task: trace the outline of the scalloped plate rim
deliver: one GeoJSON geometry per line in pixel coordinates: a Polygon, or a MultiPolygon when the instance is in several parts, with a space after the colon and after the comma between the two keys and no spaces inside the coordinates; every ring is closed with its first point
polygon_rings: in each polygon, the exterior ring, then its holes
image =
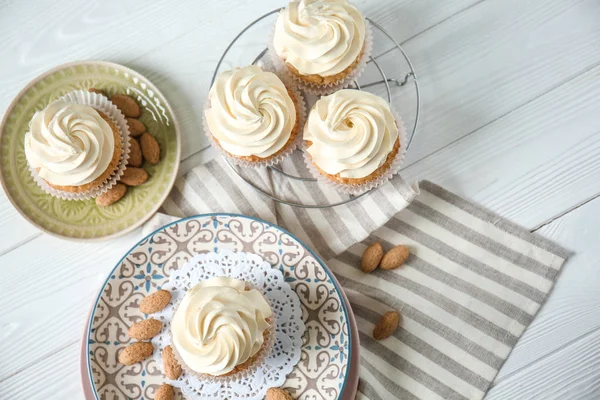
{"type": "MultiPolygon", "coordinates": [[[[170,104],[164,95],[151,81],[141,74],[134,70],[120,64],[108,61],[96,60],[81,60],[64,63],[42,73],[29,82],[13,99],[6,111],[0,123],[0,145],[2,142],[2,137],[4,129],[10,115],[20,99],[36,84],[51,75],[63,69],[72,67],[90,65],[100,65],[119,69],[143,80],[148,86],[162,97],[165,101],[165,106],[171,115],[173,122],[176,142],[175,169],[168,184],[168,188],[154,207],[145,215],[132,225],[121,230],[108,235],[86,238],[75,237],[61,234],[52,231],[40,225],[34,221],[18,206],[8,190],[4,179],[0,179],[0,184],[7,198],[15,210],[26,220],[38,229],[52,236],[79,242],[98,242],[116,238],[124,235],[134,230],[150,219],[158,210],[168,196],[174,184],[177,177],[181,161],[181,138],[179,122],[170,104]]],[[[2,175],[2,164],[0,164],[0,178],[2,175]]]]}

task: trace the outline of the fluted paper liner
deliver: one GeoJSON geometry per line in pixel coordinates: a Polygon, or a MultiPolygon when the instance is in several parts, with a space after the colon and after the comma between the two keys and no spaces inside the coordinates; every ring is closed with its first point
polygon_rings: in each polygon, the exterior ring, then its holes
{"type": "Polygon", "coordinates": [[[303,145],[303,153],[304,161],[311,174],[321,183],[340,192],[352,195],[358,195],[382,185],[394,176],[399,170],[404,160],[406,152],[406,147],[408,142],[406,128],[404,123],[397,113],[393,111],[398,129],[398,139],[400,143],[400,147],[389,168],[383,174],[376,178],[360,184],[344,184],[332,180],[319,171],[316,167],[310,156],[303,145]]]}
{"type": "MultiPolygon", "coordinates": [[[[292,93],[294,103],[296,107],[298,119],[298,124],[296,136],[293,140],[285,145],[284,150],[275,156],[259,161],[248,161],[234,156],[221,147],[211,132],[208,126],[206,116],[206,111],[211,108],[210,98],[210,94],[207,98],[204,106],[202,118],[204,131],[212,146],[224,157],[232,163],[246,168],[267,167],[275,165],[279,163],[294,152],[302,143],[302,133],[307,114],[306,103],[302,94],[298,89],[282,80],[287,89],[292,93]]],[[[263,67],[263,70],[273,72],[271,68],[263,67]]]]}
{"type": "Polygon", "coordinates": [[[67,94],[59,99],[75,104],[88,105],[108,116],[119,130],[122,144],[122,154],[116,171],[112,174],[108,180],[99,187],[93,189],[82,193],[75,193],[59,190],[49,185],[44,179],[40,177],[35,169],[29,166],[30,173],[37,185],[45,192],[53,196],[66,200],[85,200],[94,198],[107,191],[117,183],[126,168],[129,157],[129,128],[126,119],[119,109],[104,95],[83,90],[78,90],[67,94]]]}
{"type": "Polygon", "coordinates": [[[268,46],[268,50],[269,56],[278,73],[286,83],[289,82],[301,90],[318,96],[327,95],[348,87],[364,72],[368,61],[371,56],[373,48],[373,35],[372,28],[369,22],[365,18],[365,37],[364,48],[358,63],[350,73],[337,81],[321,85],[304,81],[298,76],[290,72],[283,59],[278,56],[274,48],[274,42],[275,26],[274,24],[268,46]]]}

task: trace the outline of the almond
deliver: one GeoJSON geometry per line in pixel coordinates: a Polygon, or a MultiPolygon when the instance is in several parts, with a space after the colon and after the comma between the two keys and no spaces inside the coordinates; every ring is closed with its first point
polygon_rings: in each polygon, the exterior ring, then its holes
{"type": "Polygon", "coordinates": [[[386,338],[392,335],[398,327],[400,318],[400,313],[393,311],[391,311],[384,314],[381,318],[378,323],[375,327],[373,331],[373,338],[377,340],[381,340],[386,338]]]}
{"type": "Polygon", "coordinates": [[[167,384],[162,384],[157,390],[154,397],[155,400],[174,400],[175,396],[175,394],[174,390],[172,386],[167,384]]]}
{"type": "Polygon", "coordinates": [[[138,118],[140,115],[140,109],[138,105],[134,99],[129,96],[122,94],[118,94],[111,97],[111,102],[127,117],[138,118]]]}
{"type": "Polygon", "coordinates": [[[143,156],[145,160],[151,164],[155,164],[159,162],[160,158],[160,147],[158,142],[153,136],[146,132],[141,135],[140,139],[140,143],[143,156]]]}
{"type": "Polygon", "coordinates": [[[167,306],[171,299],[171,293],[166,290],[159,290],[151,295],[144,298],[140,303],[139,308],[142,312],[146,314],[150,314],[155,313],[161,310],[167,306]]]}
{"type": "Polygon", "coordinates": [[[148,180],[148,173],[142,168],[131,167],[127,167],[123,174],[120,178],[120,182],[121,182],[129,186],[138,186],[144,183],[148,180]]]}
{"type": "Polygon", "coordinates": [[[129,128],[130,135],[136,137],[140,135],[146,131],[146,127],[145,126],[142,122],[137,119],[133,118],[126,118],[129,128]]]}
{"type": "Polygon", "coordinates": [[[162,328],[162,324],[159,320],[153,319],[148,319],[136,323],[132,325],[129,329],[128,333],[129,337],[138,340],[147,340],[152,338],[160,332],[162,328]]]}
{"type": "Polygon", "coordinates": [[[386,253],[383,257],[380,264],[380,268],[386,270],[391,270],[402,266],[409,256],[410,252],[408,246],[404,245],[398,245],[393,248],[386,253]]]}
{"type": "Polygon", "coordinates": [[[100,94],[106,96],[106,94],[102,91],[100,89],[92,88],[88,88],[87,90],[88,92],[100,94]]]}
{"type": "Polygon", "coordinates": [[[361,262],[361,270],[366,273],[369,273],[376,269],[382,259],[383,255],[383,246],[378,242],[372,244],[364,251],[361,262]]]}
{"type": "Polygon", "coordinates": [[[286,391],[284,389],[278,388],[269,388],[266,394],[265,400],[293,400],[292,396],[286,391]]]}
{"type": "Polygon", "coordinates": [[[174,380],[178,379],[182,372],[182,368],[179,364],[175,358],[172,347],[169,345],[164,348],[162,353],[163,363],[165,374],[169,379],[174,380]]]}
{"type": "Polygon", "coordinates": [[[123,184],[117,183],[107,191],[97,197],[95,201],[98,206],[109,206],[120,200],[124,196],[127,191],[127,187],[123,184]]]}
{"type": "Polygon", "coordinates": [[[139,142],[134,138],[129,138],[130,147],[130,151],[129,155],[128,164],[134,167],[141,167],[143,163],[143,158],[141,148],[139,142]]]}
{"type": "Polygon", "coordinates": [[[129,366],[142,361],[148,357],[153,353],[154,348],[152,344],[147,342],[137,342],[131,344],[122,350],[119,354],[118,358],[119,362],[125,365],[129,366]]]}

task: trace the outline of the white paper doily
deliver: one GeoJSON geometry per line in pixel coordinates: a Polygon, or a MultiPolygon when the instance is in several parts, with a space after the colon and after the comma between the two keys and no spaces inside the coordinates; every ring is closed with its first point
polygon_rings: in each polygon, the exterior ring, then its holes
{"type": "Polygon", "coordinates": [[[269,300],[276,319],[276,331],[275,341],[269,355],[251,376],[242,376],[229,379],[207,381],[183,372],[179,379],[169,383],[179,388],[188,399],[210,400],[227,398],[231,399],[262,400],[269,388],[281,386],[300,359],[302,343],[305,326],[301,318],[302,314],[299,298],[286,281],[281,271],[273,267],[259,256],[255,254],[223,250],[218,253],[208,253],[197,255],[181,268],[173,273],[162,289],[169,290],[172,295],[171,303],[160,312],[155,314],[154,318],[160,319],[163,324],[163,328],[159,335],[152,339],[155,350],[153,356],[162,371],[162,351],[170,342],[170,322],[174,311],[188,289],[193,287],[199,282],[216,276],[225,276],[250,282],[269,300]]]}

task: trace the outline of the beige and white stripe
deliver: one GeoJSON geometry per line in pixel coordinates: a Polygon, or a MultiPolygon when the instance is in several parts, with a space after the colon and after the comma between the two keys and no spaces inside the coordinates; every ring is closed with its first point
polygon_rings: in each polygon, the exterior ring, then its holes
{"type": "MultiPolygon", "coordinates": [[[[259,217],[288,229],[321,255],[336,275],[347,293],[357,320],[361,344],[361,367],[358,399],[481,399],[508,355],[547,297],[569,252],[552,242],[531,233],[429,182],[420,182],[420,193],[397,177],[378,190],[347,205],[324,209],[305,209],[276,204],[250,188],[221,160],[212,160],[180,178],[161,210],[166,214],[179,217],[210,212],[238,213],[259,217]],[[363,250],[374,241],[380,241],[387,248],[400,243],[410,245],[411,255],[403,268],[392,271],[377,270],[366,276],[358,267],[363,250]],[[400,328],[389,338],[379,342],[372,339],[372,331],[380,316],[391,309],[400,311],[403,319],[400,328]]],[[[255,182],[285,198],[314,202],[339,199],[339,195],[312,183],[291,182],[265,170],[247,171],[255,182]]],[[[287,166],[297,172],[304,168],[301,162],[291,161],[287,166]]]]}

